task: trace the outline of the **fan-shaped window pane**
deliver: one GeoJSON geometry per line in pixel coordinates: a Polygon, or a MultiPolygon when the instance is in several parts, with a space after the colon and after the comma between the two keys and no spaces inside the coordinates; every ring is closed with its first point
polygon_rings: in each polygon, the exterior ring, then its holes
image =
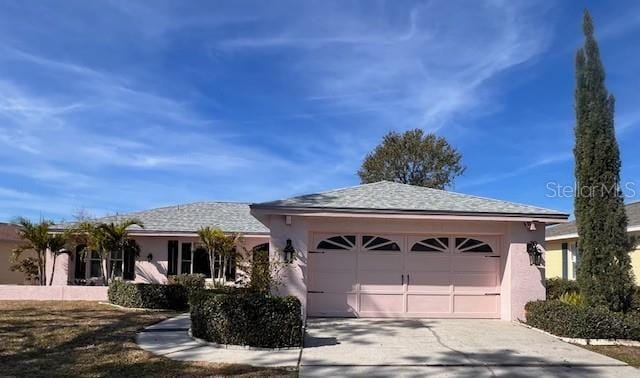
{"type": "Polygon", "coordinates": [[[412,247],[410,251],[417,252],[445,252],[449,247],[449,238],[445,237],[441,237],[439,238],[433,238],[425,239],[415,243],[412,247]]]}
{"type": "Polygon", "coordinates": [[[317,247],[318,249],[337,250],[348,250],[352,249],[355,245],[355,235],[344,235],[342,236],[337,236],[331,237],[320,242],[317,247]]]}
{"type": "Polygon", "coordinates": [[[472,252],[489,253],[493,253],[492,248],[485,242],[476,239],[466,238],[456,238],[456,248],[461,252],[472,252]]]}
{"type": "Polygon", "coordinates": [[[363,244],[363,248],[367,250],[376,251],[400,251],[399,245],[391,240],[382,237],[376,236],[366,235],[362,237],[363,244]]]}

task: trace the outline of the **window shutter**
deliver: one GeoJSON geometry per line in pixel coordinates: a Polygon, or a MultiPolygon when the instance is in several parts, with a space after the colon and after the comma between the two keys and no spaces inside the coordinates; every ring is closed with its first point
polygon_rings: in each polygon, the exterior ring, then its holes
{"type": "Polygon", "coordinates": [[[124,260],[124,264],[123,279],[128,280],[134,280],[135,278],[135,267],[136,257],[135,252],[129,251],[124,253],[126,254],[125,255],[123,259],[124,260]]]}

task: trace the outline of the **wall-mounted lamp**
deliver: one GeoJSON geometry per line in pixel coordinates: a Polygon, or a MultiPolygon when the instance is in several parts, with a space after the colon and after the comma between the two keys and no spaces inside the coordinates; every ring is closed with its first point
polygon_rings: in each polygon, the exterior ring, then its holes
{"type": "Polygon", "coordinates": [[[147,261],[150,262],[153,260],[153,254],[151,253],[150,252],[147,256],[147,261]]]}
{"type": "Polygon", "coordinates": [[[284,262],[287,263],[292,263],[294,258],[295,253],[295,249],[292,245],[292,243],[291,239],[286,239],[286,244],[283,250],[284,258],[284,262]]]}
{"type": "Polygon", "coordinates": [[[527,230],[531,232],[536,231],[536,226],[535,222],[531,221],[533,222],[524,222],[524,225],[527,230]]]}
{"type": "Polygon", "coordinates": [[[527,243],[527,252],[529,256],[530,261],[530,265],[533,265],[538,266],[542,265],[542,252],[540,248],[539,243],[535,241],[531,241],[527,243]]]}

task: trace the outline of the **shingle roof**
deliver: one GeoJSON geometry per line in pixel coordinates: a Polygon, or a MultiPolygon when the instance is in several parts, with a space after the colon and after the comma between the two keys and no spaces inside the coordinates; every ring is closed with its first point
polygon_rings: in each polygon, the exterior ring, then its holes
{"type": "Polygon", "coordinates": [[[386,181],[379,182],[341,189],[251,205],[254,209],[321,209],[338,211],[345,210],[375,212],[403,212],[426,213],[480,214],[489,215],[497,214],[508,215],[534,215],[562,219],[567,219],[569,215],[554,210],[458,193],[386,181]]]}
{"type": "MultiPolygon", "coordinates": [[[[99,218],[98,221],[109,222],[131,218],[136,218],[144,224],[144,230],[134,225],[129,229],[132,231],[148,233],[157,232],[177,233],[182,232],[190,233],[195,232],[202,227],[207,226],[217,227],[226,232],[234,232],[256,234],[266,234],[270,231],[250,214],[249,204],[245,203],[219,202],[199,202],[195,203],[158,208],[142,211],[99,218]]],[[[63,228],[69,224],[58,226],[63,228]]]]}
{"type": "MultiPolygon", "coordinates": [[[[577,234],[577,227],[575,221],[550,227],[546,229],[546,238],[555,237],[560,237],[558,236],[577,234]]],[[[640,202],[628,203],[630,204],[625,205],[625,209],[628,219],[628,227],[636,227],[640,226],[640,202]]]]}

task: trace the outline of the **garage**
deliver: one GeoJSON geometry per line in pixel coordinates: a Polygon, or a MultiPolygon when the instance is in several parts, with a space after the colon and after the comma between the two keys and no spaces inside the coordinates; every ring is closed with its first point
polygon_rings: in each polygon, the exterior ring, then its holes
{"type": "Polygon", "coordinates": [[[545,298],[544,263],[533,257],[541,255],[546,225],[567,222],[568,214],[540,207],[465,194],[386,181],[382,181],[251,205],[251,214],[270,229],[270,259],[286,262],[279,272],[277,294],[296,296],[306,317],[456,318],[518,320],[526,319],[525,306],[530,301],[545,298]]]}
{"type": "Polygon", "coordinates": [[[312,235],[314,250],[310,250],[308,265],[309,275],[308,308],[309,316],[362,317],[500,318],[500,237],[496,235],[398,235],[321,233],[312,235]]]}

